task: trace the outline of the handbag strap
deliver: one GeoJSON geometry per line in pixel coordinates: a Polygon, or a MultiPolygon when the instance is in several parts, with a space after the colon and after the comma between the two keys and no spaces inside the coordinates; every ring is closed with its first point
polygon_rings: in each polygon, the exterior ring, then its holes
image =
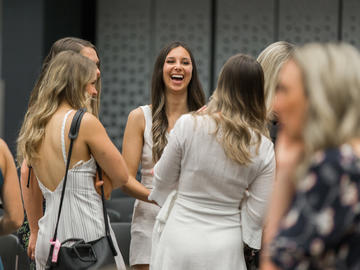
{"type": "MultiPolygon", "coordinates": [[[[117,256],[117,252],[114,245],[113,241],[110,234],[109,224],[106,206],[105,203],[104,189],[102,184],[101,189],[101,196],[103,207],[103,211],[105,227],[105,234],[107,238],[111,249],[114,256],[117,256]]],[[[96,162],[98,174],[100,180],[102,180],[102,170],[100,166],[99,167],[97,163],[96,162]]]]}
{"type": "Polygon", "coordinates": [[[53,240],[54,242],[57,238],[57,233],[59,221],[61,213],[62,207],[65,191],[65,189],[67,181],[68,169],[69,169],[72,152],[73,143],[76,138],[77,138],[82,118],[85,112],[85,109],[79,109],[75,114],[73,118],[69,132],[70,144],[67,158],[65,174],[64,178],[63,185],[60,202],[57,219],[56,225],[54,233],[53,240]]]}
{"type": "MultiPolygon", "coordinates": [[[[73,118],[69,132],[70,145],[69,147],[66,165],[66,169],[64,179],[59,208],[57,220],[54,234],[53,241],[56,241],[59,221],[64,197],[66,184],[67,182],[67,178],[71,157],[73,144],[78,135],[81,121],[83,116],[86,111],[85,109],[79,109],[75,114],[73,118]]],[[[105,226],[105,234],[108,240],[111,249],[114,257],[118,255],[116,250],[110,234],[109,223],[107,216],[107,212],[105,203],[105,199],[103,186],[101,186],[101,194],[103,209],[104,220],[105,226]]],[[[99,165],[96,163],[99,179],[102,180],[102,171],[99,165]]]]}

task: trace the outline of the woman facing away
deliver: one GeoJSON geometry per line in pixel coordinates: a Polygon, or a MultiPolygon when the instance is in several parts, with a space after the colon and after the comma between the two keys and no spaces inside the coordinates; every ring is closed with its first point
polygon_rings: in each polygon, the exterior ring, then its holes
{"type": "MultiPolygon", "coordinates": [[[[0,202],[4,210],[3,214],[0,217],[0,236],[6,235],[11,233],[17,230],[21,225],[23,221],[23,208],[21,199],[21,195],[19,181],[14,161],[11,153],[6,143],[0,138],[0,202]]],[[[3,267],[0,256],[0,269],[3,269],[3,267]]],[[[2,245],[1,240],[0,241],[0,245],[2,245]]]]}
{"type": "MultiPolygon", "coordinates": [[[[37,269],[44,269],[50,248],[50,240],[53,236],[65,170],[66,158],[69,146],[68,134],[71,122],[76,110],[85,107],[88,111],[84,116],[80,126],[79,135],[74,144],[61,216],[59,221],[58,238],[60,242],[70,238],[82,238],[87,242],[104,236],[105,229],[101,198],[94,188],[96,161],[108,176],[113,187],[116,188],[126,184],[128,178],[127,167],[121,155],[111,141],[102,125],[93,113],[98,109],[96,82],[98,77],[96,64],[86,57],[71,51],[66,51],[57,54],[50,62],[39,87],[37,96],[25,115],[21,135],[18,139],[18,158],[21,163],[24,158],[33,169],[41,191],[46,201],[46,209],[44,214],[38,222],[38,228],[35,255],[37,269]]],[[[112,238],[117,250],[116,263],[118,269],[126,269],[111,229],[112,238]]],[[[41,216],[40,208],[35,216],[41,216]]]]}
{"type": "Polygon", "coordinates": [[[262,68],[257,61],[248,56],[240,54],[232,57],[226,62],[220,74],[216,90],[205,111],[181,116],[169,136],[169,141],[160,159],[154,169],[154,187],[149,198],[162,206],[154,228],[154,247],[151,260],[151,269],[161,270],[170,269],[205,270],[217,269],[237,270],[246,268],[243,253],[243,241],[253,248],[259,249],[261,244],[262,222],[274,176],[275,164],[273,145],[268,136],[264,95],[264,81],[262,68]],[[244,195],[248,189],[249,195],[244,195]],[[177,189],[177,194],[172,190],[177,189]]]}
{"type": "Polygon", "coordinates": [[[360,53],[353,47],[346,44],[309,44],[297,50],[283,67],[280,73],[274,108],[281,124],[279,139],[276,147],[277,169],[277,178],[296,182],[296,192],[287,212],[281,223],[277,234],[268,248],[264,250],[262,266],[263,270],[278,269],[360,269],[360,259],[359,255],[360,245],[360,138],[360,53]]]}
{"type": "MultiPolygon", "coordinates": [[[[35,244],[37,239],[38,223],[39,217],[37,214],[43,215],[43,200],[39,186],[34,175],[30,173],[31,178],[28,184],[29,169],[25,159],[24,159],[21,165],[21,178],[20,176],[25,212],[26,210],[27,215],[22,226],[18,231],[19,237],[27,252],[30,259],[34,260],[35,254],[35,244]]],[[[97,67],[97,73],[98,79],[96,83],[96,89],[99,97],[101,93],[100,66],[100,62],[96,47],[91,42],[74,37],[66,37],[58,40],[53,44],[47,56],[45,57],[39,77],[31,93],[29,101],[28,108],[32,107],[36,100],[39,92],[40,85],[51,60],[60,52],[68,50],[73,51],[87,57],[95,63],[97,67]]],[[[99,99],[95,99],[91,102],[95,102],[98,104],[92,106],[94,109],[94,115],[98,116],[99,99]]],[[[108,185],[104,185],[106,194],[107,193],[108,185]]],[[[20,130],[20,137],[23,131],[24,130],[20,130]]],[[[31,267],[35,268],[32,264],[31,267]]]]}
{"type": "MultiPolygon", "coordinates": [[[[151,97],[151,105],[142,106],[132,111],[129,115],[123,139],[123,155],[129,169],[130,178],[128,183],[122,189],[129,194],[144,200],[148,197],[149,191],[138,185],[138,181],[135,179],[139,164],[141,164],[141,183],[148,189],[152,190],[153,170],[154,164],[158,161],[168,140],[168,135],[177,120],[182,114],[199,109],[205,104],[205,97],[198,76],[195,60],[189,48],[184,43],[175,41],[169,44],[161,50],[156,60],[152,76],[151,97]],[[141,196],[136,196],[141,193],[141,196]]],[[[160,208],[156,205],[137,200],[135,203],[131,229],[130,264],[137,270],[149,269],[152,233],[156,217],[160,208]]]]}

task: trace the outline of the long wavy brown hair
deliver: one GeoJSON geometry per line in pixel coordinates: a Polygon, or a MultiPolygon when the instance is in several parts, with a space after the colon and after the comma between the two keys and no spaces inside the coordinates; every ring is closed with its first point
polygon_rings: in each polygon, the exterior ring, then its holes
{"type": "Polygon", "coordinates": [[[202,107],[205,103],[205,95],[199,79],[195,60],[191,51],[187,45],[179,41],[175,41],[164,47],[160,52],[156,60],[153,71],[151,89],[152,113],[152,135],[153,143],[152,154],[154,163],[159,160],[167,143],[166,134],[168,127],[168,120],[166,114],[166,107],[165,86],[163,78],[163,68],[166,57],[173,48],[182,47],[189,53],[193,67],[192,76],[187,89],[187,105],[189,111],[193,111],[202,107]]]}
{"type": "Polygon", "coordinates": [[[215,134],[219,134],[218,138],[227,156],[233,160],[243,165],[251,163],[251,148],[254,144],[257,150],[260,145],[262,135],[268,137],[266,110],[264,91],[264,78],[263,71],[260,64],[256,60],[249,56],[241,54],[237,54],[229,58],[222,68],[218,81],[216,89],[205,113],[214,119],[216,123],[216,129],[215,134]],[[254,141],[254,133],[256,138],[254,141]]]}
{"type": "Polygon", "coordinates": [[[91,103],[91,98],[86,92],[86,86],[93,78],[96,73],[96,67],[95,63],[86,57],[72,51],[66,51],[58,53],[49,63],[48,67],[39,85],[37,98],[33,100],[33,103],[26,113],[18,140],[17,150],[19,165],[25,158],[29,166],[38,158],[38,149],[42,142],[45,135],[45,129],[48,122],[57,110],[62,101],[66,100],[73,109],[79,109],[85,107],[89,112],[93,112],[96,105],[91,103]]]}

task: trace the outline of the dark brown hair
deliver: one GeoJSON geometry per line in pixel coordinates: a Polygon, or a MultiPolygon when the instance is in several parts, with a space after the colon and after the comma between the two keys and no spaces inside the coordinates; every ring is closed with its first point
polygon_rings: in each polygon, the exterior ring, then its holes
{"type": "Polygon", "coordinates": [[[187,98],[187,103],[189,111],[197,110],[205,104],[205,96],[199,79],[195,60],[191,51],[187,45],[179,41],[175,41],[165,46],[160,52],[155,62],[152,78],[151,91],[152,115],[152,130],[153,146],[152,151],[153,157],[153,161],[156,162],[160,159],[162,153],[167,143],[166,134],[168,126],[168,120],[166,114],[166,109],[165,86],[163,78],[163,68],[166,57],[173,48],[182,47],[189,53],[193,68],[192,73],[192,77],[187,88],[188,93],[187,98]]]}

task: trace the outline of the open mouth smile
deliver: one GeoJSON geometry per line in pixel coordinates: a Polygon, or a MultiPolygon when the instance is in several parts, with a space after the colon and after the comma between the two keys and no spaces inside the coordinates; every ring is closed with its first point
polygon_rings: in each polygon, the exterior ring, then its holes
{"type": "Polygon", "coordinates": [[[177,81],[181,81],[185,78],[184,77],[183,75],[179,75],[175,74],[177,75],[171,75],[171,79],[177,81]]]}

